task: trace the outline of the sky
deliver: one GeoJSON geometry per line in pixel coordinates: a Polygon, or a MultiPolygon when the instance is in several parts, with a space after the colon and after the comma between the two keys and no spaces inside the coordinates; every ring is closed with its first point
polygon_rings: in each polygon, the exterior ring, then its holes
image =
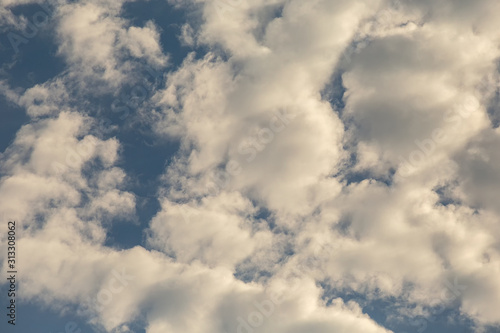
{"type": "Polygon", "coordinates": [[[496,0],[51,0],[0,0],[0,279],[1,332],[39,333],[500,333],[500,101],[500,3],[496,0]],[[15,297],[9,296],[9,226],[15,220],[15,297]],[[16,305],[15,326],[8,322],[7,308],[13,298],[16,305]]]}

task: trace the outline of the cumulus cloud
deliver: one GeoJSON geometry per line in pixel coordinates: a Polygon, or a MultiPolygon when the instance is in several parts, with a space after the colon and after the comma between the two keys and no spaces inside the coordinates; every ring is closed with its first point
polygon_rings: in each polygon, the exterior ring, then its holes
{"type": "Polygon", "coordinates": [[[61,309],[66,305],[76,305],[79,315],[108,332],[126,332],[139,321],[148,333],[165,332],[390,332],[383,322],[375,322],[360,304],[337,296],[356,292],[367,302],[398,300],[388,318],[424,316],[437,307],[458,309],[462,318],[472,319],[478,330],[487,325],[499,325],[498,304],[500,289],[498,281],[500,251],[497,190],[499,186],[499,130],[495,126],[494,98],[498,93],[498,4],[495,0],[467,1],[364,1],[201,0],[171,3],[189,13],[177,36],[191,51],[178,67],[166,73],[164,82],[141,112],[156,138],[179,141],[181,147],[169,161],[155,191],[160,207],[149,222],[144,243],[122,251],[104,245],[113,219],[130,219],[135,213],[135,194],[125,188],[130,175],[120,166],[121,142],[96,128],[100,112],[90,112],[77,98],[102,94],[116,95],[115,88],[136,81],[134,69],[142,63],[165,69],[169,60],[160,42],[162,32],[154,20],[137,27],[122,17],[122,2],[63,2],[57,5],[56,44],[67,65],[64,74],[20,92],[2,83],[2,91],[31,117],[1,156],[0,215],[20,221],[26,231],[19,242],[23,255],[25,297],[61,309]]]}
{"type": "MultiPolygon", "coordinates": [[[[124,178],[115,180],[113,188],[106,188],[104,183],[100,183],[101,188],[95,190],[91,187],[92,183],[82,172],[84,167],[98,162],[102,167],[97,167],[94,177],[109,177],[111,173],[117,173],[119,177],[123,171],[112,167],[117,157],[118,142],[114,139],[102,140],[87,134],[81,138],[77,138],[88,131],[92,121],[76,112],[63,112],[57,118],[38,121],[25,126],[20,129],[13,144],[6,151],[2,156],[2,172],[4,176],[1,182],[3,203],[1,212],[3,216],[15,217],[20,220],[25,220],[26,226],[36,222],[36,215],[45,216],[51,212],[54,207],[63,207],[67,205],[76,209],[84,202],[82,194],[88,195],[89,205],[100,207],[106,210],[111,210],[115,209],[122,213],[133,212],[134,202],[133,194],[116,191],[116,187],[124,178]]],[[[87,215],[89,210],[84,210],[87,215]]]]}
{"type": "Polygon", "coordinates": [[[90,1],[81,3],[68,3],[58,8],[58,16],[60,20],[58,27],[58,36],[60,40],[59,53],[63,55],[70,66],[74,67],[71,71],[95,82],[97,79],[103,80],[112,86],[124,81],[133,69],[135,63],[127,60],[127,56],[131,56],[137,59],[144,59],[146,63],[160,67],[166,65],[168,57],[163,54],[159,40],[159,33],[154,23],[150,21],[143,27],[130,26],[127,21],[119,16],[122,2],[110,2],[106,4],[96,1],[90,1]]]}
{"type": "MultiPolygon", "coordinates": [[[[241,191],[275,213],[274,221],[295,231],[296,240],[324,238],[337,244],[334,251],[320,255],[321,269],[316,279],[328,279],[335,288],[377,292],[369,297],[403,297],[408,301],[432,306],[439,301],[434,296],[451,276],[469,278],[454,265],[458,248],[443,250],[444,242],[455,229],[465,228],[482,245],[466,247],[473,255],[468,263],[488,275],[494,272],[481,264],[483,252],[496,247],[487,233],[497,233],[487,208],[475,214],[478,203],[442,205],[438,187],[459,195],[453,184],[466,180],[456,175],[465,164],[455,167],[455,156],[491,126],[486,108],[495,89],[497,37],[491,30],[492,19],[488,15],[480,32],[474,27],[455,29],[457,12],[466,13],[463,8],[445,9],[402,2],[380,6],[359,2],[345,4],[338,2],[285,3],[205,2],[204,22],[199,29],[198,41],[222,48],[230,57],[228,61],[215,57],[186,62],[180,70],[170,75],[168,88],[158,95],[159,104],[164,108],[165,123],[158,125],[158,132],[181,136],[185,143],[185,154],[167,173],[172,188],[169,195],[174,198],[223,193],[227,189],[241,191]],[[322,100],[322,88],[341,70],[345,108],[338,111],[322,100]],[[352,171],[395,182],[391,187],[374,180],[345,185],[352,171]],[[276,113],[283,111],[292,115],[281,131],[273,130],[270,125],[276,113]],[[269,19],[268,11],[278,13],[269,19]],[[348,160],[354,155],[354,164],[348,160]]],[[[297,260],[312,255],[299,241],[295,248],[297,260]]],[[[486,177],[493,190],[496,171],[493,167],[486,177]]],[[[466,22],[478,22],[478,12],[473,12],[466,22]]],[[[490,153],[475,154],[484,161],[490,153]]]]}

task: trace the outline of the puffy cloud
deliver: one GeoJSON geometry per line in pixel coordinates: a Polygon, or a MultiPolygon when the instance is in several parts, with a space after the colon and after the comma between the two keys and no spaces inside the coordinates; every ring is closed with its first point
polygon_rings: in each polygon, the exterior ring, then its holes
{"type": "MultiPolygon", "coordinates": [[[[99,175],[101,171],[99,166],[95,166],[95,177],[110,177],[111,172],[120,174],[119,169],[110,169],[116,160],[118,145],[116,139],[101,140],[91,135],[80,136],[86,134],[92,124],[91,119],[74,112],[62,112],[57,118],[42,120],[23,126],[19,131],[14,142],[2,156],[3,177],[0,183],[0,194],[2,198],[1,215],[22,221],[26,227],[38,224],[56,208],[69,208],[76,209],[84,203],[83,193],[90,199],[89,205],[94,211],[98,208],[120,214],[133,212],[135,204],[133,194],[117,191],[116,187],[106,188],[103,183],[100,190],[93,189],[83,172],[83,168],[99,161],[104,168],[102,176],[99,175]]],[[[95,217],[85,209],[83,213],[95,217]]],[[[114,182],[118,185],[122,178],[114,182]]]]}
{"type": "Polygon", "coordinates": [[[26,109],[28,115],[35,118],[37,117],[56,114],[60,112],[63,105],[67,104],[68,100],[68,93],[62,79],[56,79],[54,81],[36,85],[28,89],[18,98],[17,103],[26,109]]]}
{"type": "Polygon", "coordinates": [[[58,8],[58,16],[60,20],[57,29],[59,40],[59,53],[63,55],[71,69],[70,75],[79,77],[79,83],[90,83],[102,80],[112,87],[116,87],[125,80],[130,79],[127,75],[134,69],[135,63],[130,60],[130,56],[136,59],[144,59],[146,63],[161,67],[166,65],[168,57],[163,54],[159,40],[159,33],[154,23],[150,21],[143,27],[130,26],[128,22],[119,16],[123,1],[104,3],[97,1],[87,1],[82,3],[68,3],[58,8]]]}
{"type": "MultiPolygon", "coordinates": [[[[206,3],[204,15],[207,22],[200,29],[200,40],[211,45],[222,43],[229,54],[234,55],[227,62],[210,55],[196,62],[188,59],[180,70],[170,75],[167,88],[157,94],[158,103],[163,107],[165,121],[158,125],[158,132],[182,136],[186,149],[186,170],[208,184],[211,172],[219,167],[226,168],[225,177],[230,179],[224,187],[253,193],[253,198],[266,201],[270,208],[304,214],[312,207],[307,197],[316,182],[335,172],[337,163],[343,158],[342,151],[343,126],[329,104],[321,99],[320,92],[333,72],[337,59],[352,37],[356,26],[370,11],[370,4],[355,1],[351,5],[317,1],[304,5],[294,2],[284,4],[242,3],[232,9],[235,13],[221,17],[217,11],[217,3],[206,3]],[[232,20],[256,20],[272,7],[280,6],[282,16],[269,18],[258,41],[251,34],[251,27],[244,24],[240,28],[246,31],[230,30],[232,20]],[[211,29],[227,29],[231,34],[217,33],[211,29]],[[254,50],[245,51],[238,43],[245,43],[254,50]],[[258,46],[249,46],[258,42],[258,46]]],[[[197,193],[204,190],[198,187],[191,190],[197,193]]]]}
{"type": "MultiPolygon", "coordinates": [[[[315,1],[306,3],[214,2],[205,2],[203,24],[198,28],[197,41],[228,53],[228,61],[212,55],[198,61],[188,59],[178,71],[170,75],[167,88],[155,96],[164,113],[164,122],[158,124],[157,132],[180,137],[184,141],[183,151],[167,172],[168,196],[175,200],[223,193],[228,190],[241,192],[273,212],[273,221],[293,231],[295,239],[293,263],[313,257],[321,264],[320,270],[311,274],[318,280],[327,280],[334,288],[355,290],[371,298],[398,297],[409,303],[431,306],[442,303],[450,306],[449,299],[435,298],[454,276],[471,283],[471,274],[462,267],[474,267],[475,285],[491,278],[495,270],[483,264],[483,253],[498,252],[492,237],[499,230],[491,222],[492,201],[484,200],[495,186],[496,171],[492,163],[485,179],[491,180],[484,189],[475,186],[477,181],[467,181],[459,175],[473,167],[471,162],[454,166],[455,156],[471,159],[460,153],[466,149],[484,161],[495,156],[478,148],[467,148],[476,137],[491,126],[487,111],[488,102],[495,92],[494,79],[498,54],[492,16],[486,18],[483,25],[472,14],[466,21],[481,24],[482,29],[469,25],[456,30],[456,13],[466,13],[463,7],[418,6],[404,2],[381,6],[360,2],[315,1]],[[340,72],[345,93],[343,110],[336,110],[324,101],[321,92],[336,70],[340,72]],[[347,185],[352,172],[376,176],[390,184],[368,181],[347,185]],[[315,238],[334,243],[334,251],[311,253],[315,238]],[[271,128],[277,113],[292,115],[280,131],[271,128]],[[443,205],[441,191],[450,192],[464,204],[443,205]],[[474,212],[479,201],[465,200],[472,195],[483,198],[484,211],[474,212]],[[479,246],[468,245],[463,234],[468,234],[479,246]],[[462,186],[476,187],[472,190],[461,192],[462,186]],[[348,153],[355,157],[354,163],[348,162],[348,153]],[[340,120],[334,111],[342,111],[340,120]]],[[[480,320],[470,301],[479,307],[492,305],[487,299],[471,299],[468,293],[460,293],[464,313],[480,320]]],[[[254,263],[246,269],[266,269],[266,264],[254,263]]],[[[288,269],[286,265],[273,271],[277,274],[288,269]]],[[[282,245],[276,236],[273,242],[282,245]]]]}
{"type": "Polygon", "coordinates": [[[498,324],[498,277],[500,249],[496,190],[500,186],[498,174],[498,129],[494,129],[491,106],[498,87],[498,24],[493,13],[498,6],[494,0],[468,1],[264,1],[212,1],[174,2],[199,16],[184,25],[180,37],[186,45],[203,47],[187,56],[177,69],[168,73],[165,87],[155,92],[151,102],[154,135],[181,141],[180,148],[165,171],[157,192],[161,208],[150,222],[146,245],[120,251],[105,246],[107,220],[134,215],[135,196],[121,188],[129,176],[117,166],[121,144],[116,138],[100,139],[93,130],[94,120],[69,108],[67,82],[78,84],[81,96],[96,94],[94,84],[102,79],[111,87],[133,80],[133,69],[141,60],[161,68],[167,61],[159,42],[161,31],[151,22],[136,28],[120,16],[121,1],[65,3],[58,8],[57,44],[69,67],[65,76],[33,87],[20,94],[3,85],[9,98],[25,108],[33,120],[19,130],[14,142],[1,157],[0,214],[18,219],[29,229],[22,238],[25,297],[60,306],[77,304],[81,315],[108,331],[126,331],[135,320],[144,320],[147,332],[389,332],[371,319],[357,303],[331,297],[328,293],[357,292],[368,301],[393,298],[402,306],[394,316],[424,314],[434,307],[458,306],[463,316],[474,319],[477,326],[498,324]],[[341,101],[329,101],[327,96],[341,96],[341,101]]]}
{"type": "Polygon", "coordinates": [[[152,237],[149,241],[160,249],[172,254],[179,262],[191,262],[197,259],[210,266],[227,265],[233,265],[251,254],[256,247],[262,246],[272,238],[266,227],[251,226],[254,222],[252,218],[255,213],[255,209],[249,200],[242,198],[239,193],[225,193],[218,197],[202,199],[201,205],[192,203],[184,204],[176,204],[165,199],[162,206],[162,210],[151,222],[152,237]]]}

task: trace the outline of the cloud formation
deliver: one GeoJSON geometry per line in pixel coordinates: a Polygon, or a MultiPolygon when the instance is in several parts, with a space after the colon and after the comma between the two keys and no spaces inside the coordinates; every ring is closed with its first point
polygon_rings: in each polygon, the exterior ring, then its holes
{"type": "MultiPolygon", "coordinates": [[[[497,0],[463,1],[217,0],[169,1],[186,15],[177,37],[190,52],[179,65],[169,67],[169,47],[161,43],[163,31],[152,18],[140,26],[124,16],[124,1],[53,2],[55,18],[52,34],[66,69],[55,77],[23,89],[6,80],[0,86],[3,96],[28,114],[30,121],[19,129],[12,143],[0,156],[0,216],[22,224],[23,298],[59,311],[74,305],[82,319],[107,332],[127,332],[139,324],[149,333],[179,332],[312,333],[329,332],[392,332],[388,327],[404,320],[417,331],[437,309],[456,309],[461,319],[472,320],[475,331],[499,326],[500,216],[496,194],[500,186],[497,118],[499,36],[497,0]],[[113,225],[123,220],[136,220],[137,196],[129,187],[130,176],[122,162],[124,147],[118,135],[133,129],[100,126],[103,117],[115,118],[115,105],[100,100],[112,100],[141,80],[138,74],[145,65],[165,80],[136,106],[130,117],[139,118],[157,142],[179,142],[179,150],[167,160],[154,192],[161,207],[147,223],[142,244],[122,250],[106,245],[113,225]],[[370,316],[363,305],[393,301],[386,323],[370,316]],[[362,302],[342,297],[351,294],[361,295],[362,302]]],[[[14,3],[3,1],[0,14],[10,28],[14,3]]],[[[5,269],[5,250],[0,256],[5,269]]]]}

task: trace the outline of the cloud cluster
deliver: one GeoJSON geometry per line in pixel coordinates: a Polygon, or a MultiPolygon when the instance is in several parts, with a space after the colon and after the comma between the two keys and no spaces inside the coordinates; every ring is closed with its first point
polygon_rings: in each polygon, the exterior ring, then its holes
{"type": "Polygon", "coordinates": [[[24,297],[59,309],[76,304],[79,315],[109,332],[128,332],[133,322],[144,326],[148,333],[181,332],[295,333],[310,332],[390,332],[366,314],[360,304],[337,297],[343,293],[358,293],[368,302],[396,299],[400,307],[388,317],[423,316],[434,308],[456,307],[464,318],[472,319],[478,330],[488,325],[499,325],[500,226],[497,193],[500,186],[499,153],[500,133],[495,124],[500,28],[495,16],[497,0],[464,1],[272,0],[172,1],[172,5],[192,12],[178,37],[193,50],[178,67],[166,73],[165,85],[155,91],[143,115],[157,138],[180,141],[180,147],[166,168],[156,193],[162,207],[149,222],[145,244],[121,251],[104,245],[110,224],[135,215],[135,195],[125,189],[128,174],[117,166],[122,148],[119,141],[95,129],[100,115],[72,106],[74,95],[95,97],[136,81],[135,70],[142,63],[163,69],[169,60],[160,43],[161,31],[152,20],[139,28],[121,17],[122,1],[62,2],[56,5],[55,41],[67,65],[64,74],[20,92],[2,83],[2,92],[32,117],[1,156],[0,216],[20,221],[24,272],[22,279],[24,297]]]}
{"type": "MultiPolygon", "coordinates": [[[[436,296],[451,277],[467,280],[472,289],[461,295],[461,311],[482,323],[495,323],[499,320],[486,311],[494,297],[472,297],[474,286],[484,285],[495,296],[500,287],[487,282],[497,274],[498,266],[491,253],[498,254],[495,200],[489,191],[497,188],[497,169],[494,165],[495,153],[486,147],[494,145],[496,134],[488,113],[490,101],[497,89],[498,34],[495,30],[494,16],[484,14],[495,7],[496,3],[420,5],[410,2],[382,3],[319,1],[304,3],[206,1],[204,5],[204,23],[199,26],[196,42],[213,46],[214,55],[198,61],[188,60],[181,69],[169,76],[169,84],[157,100],[164,110],[165,122],[158,125],[158,132],[180,136],[185,149],[168,171],[169,197],[178,201],[205,195],[220,196],[236,190],[272,212],[273,222],[293,234],[294,252],[291,262],[303,260],[312,255],[307,245],[310,239],[321,239],[335,244],[335,250],[320,255],[321,269],[311,273],[318,281],[325,280],[338,290],[354,290],[372,298],[397,297],[410,304],[436,306],[436,296]],[[344,89],[342,110],[323,101],[325,84],[339,76],[344,89]],[[280,111],[291,114],[282,131],[273,131],[269,125],[280,111]],[[355,181],[360,175],[369,179],[355,181]]],[[[281,271],[255,262],[254,269],[281,271]]],[[[277,236],[275,242],[284,245],[277,236]]]]}

